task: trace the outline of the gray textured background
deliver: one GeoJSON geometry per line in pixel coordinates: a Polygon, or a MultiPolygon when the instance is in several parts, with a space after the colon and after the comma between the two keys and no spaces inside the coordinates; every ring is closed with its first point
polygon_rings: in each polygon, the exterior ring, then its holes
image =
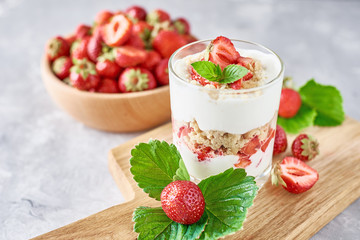
{"type": "MultiPolygon", "coordinates": [[[[291,75],[299,85],[313,77],[319,82],[337,86],[343,94],[346,114],[360,121],[359,98],[360,80],[360,36],[358,23],[360,22],[360,2],[356,1],[232,1],[228,0],[154,1],[98,1],[0,0],[0,192],[0,239],[24,239],[44,233],[122,202],[122,197],[107,169],[107,151],[139,134],[111,134],[90,129],[77,122],[55,106],[46,92],[40,78],[39,64],[46,40],[54,35],[70,33],[80,22],[90,23],[97,12],[102,9],[122,9],[134,3],[142,4],[149,10],[159,7],[166,9],[174,17],[183,16],[189,19],[192,24],[193,33],[200,38],[212,38],[220,35],[259,42],[272,49],[282,57],[286,66],[286,75],[291,75]]],[[[359,199],[315,235],[312,239],[356,239],[360,234],[360,201],[359,199]]]]}

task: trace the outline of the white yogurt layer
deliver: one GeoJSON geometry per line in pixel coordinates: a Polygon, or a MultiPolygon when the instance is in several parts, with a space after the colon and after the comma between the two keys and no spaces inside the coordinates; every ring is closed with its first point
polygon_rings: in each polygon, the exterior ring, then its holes
{"type": "MultiPolygon", "coordinates": [[[[192,152],[187,146],[187,145],[180,141],[176,141],[177,147],[183,159],[187,169],[190,175],[198,179],[204,179],[212,175],[218,174],[230,168],[234,168],[234,164],[238,163],[239,156],[233,155],[220,156],[203,161],[198,161],[197,155],[192,152]]],[[[245,168],[247,174],[255,177],[255,178],[259,176],[262,177],[261,174],[265,172],[271,165],[272,161],[272,156],[274,140],[271,140],[264,154],[260,148],[255,154],[250,157],[251,164],[245,168]]]]}
{"type": "MultiPolygon", "coordinates": [[[[204,131],[209,130],[215,130],[222,131],[234,134],[242,134],[266,124],[272,119],[279,106],[280,94],[282,85],[282,81],[278,81],[268,88],[248,93],[236,94],[236,90],[209,89],[205,87],[194,85],[179,78],[175,74],[170,71],[170,89],[172,116],[175,120],[189,122],[195,119],[198,124],[200,129],[204,131]]],[[[251,57],[261,62],[263,69],[263,80],[265,83],[277,76],[281,69],[281,63],[275,56],[255,50],[239,50],[242,57],[251,57]]],[[[190,81],[189,66],[192,62],[198,61],[203,57],[203,53],[198,53],[177,61],[174,65],[174,69],[179,76],[190,81]]],[[[278,77],[283,78],[283,76],[278,77]]]]}

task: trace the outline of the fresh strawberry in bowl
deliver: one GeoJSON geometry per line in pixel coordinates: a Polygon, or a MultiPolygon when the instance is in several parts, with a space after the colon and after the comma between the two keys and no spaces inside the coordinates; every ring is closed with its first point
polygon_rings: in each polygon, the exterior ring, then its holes
{"type": "Polygon", "coordinates": [[[155,79],[152,73],[148,70],[143,68],[137,67],[135,68],[126,68],[120,76],[119,79],[119,88],[121,92],[125,93],[142,91],[151,89],[155,88],[157,84],[155,79]]]}

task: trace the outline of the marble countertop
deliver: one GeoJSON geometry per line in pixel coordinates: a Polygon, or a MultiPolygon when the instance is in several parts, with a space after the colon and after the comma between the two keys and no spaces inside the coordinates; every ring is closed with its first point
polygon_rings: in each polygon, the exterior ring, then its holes
{"type": "MultiPolygon", "coordinates": [[[[81,22],[90,23],[97,12],[103,9],[122,9],[135,3],[143,5],[149,10],[159,7],[166,9],[174,17],[183,16],[189,19],[192,24],[192,31],[200,38],[213,38],[219,35],[249,40],[261,43],[278,53],[286,64],[286,75],[291,75],[299,86],[312,77],[319,82],[337,86],[343,94],[345,113],[360,121],[360,96],[358,92],[360,88],[360,33],[357,28],[360,17],[360,1],[328,1],[324,0],[310,1],[269,0],[257,1],[216,0],[168,1],[164,0],[114,1],[92,1],[0,0],[0,149],[0,239],[29,239],[125,201],[108,171],[107,154],[110,149],[140,134],[111,134],[88,128],[73,119],[54,104],[47,93],[41,81],[39,66],[45,43],[53,35],[70,33],[81,22]]],[[[360,198],[317,233],[312,239],[354,239],[360,235],[360,198]]]]}

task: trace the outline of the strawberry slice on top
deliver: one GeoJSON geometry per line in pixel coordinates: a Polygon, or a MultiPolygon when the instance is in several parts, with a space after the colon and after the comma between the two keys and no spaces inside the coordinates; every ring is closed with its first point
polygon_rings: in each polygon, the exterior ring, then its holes
{"type": "Polygon", "coordinates": [[[240,55],[236,50],[233,44],[230,39],[227,38],[222,36],[219,36],[214,40],[210,43],[209,50],[209,61],[220,65],[221,69],[223,69],[227,66],[231,64],[237,64],[240,57],[240,55]]]}
{"type": "Polygon", "coordinates": [[[132,23],[126,16],[122,14],[119,14],[112,17],[109,23],[106,24],[102,29],[102,35],[104,42],[108,45],[112,47],[115,47],[120,46],[128,40],[131,34],[132,27],[132,23]]]}

